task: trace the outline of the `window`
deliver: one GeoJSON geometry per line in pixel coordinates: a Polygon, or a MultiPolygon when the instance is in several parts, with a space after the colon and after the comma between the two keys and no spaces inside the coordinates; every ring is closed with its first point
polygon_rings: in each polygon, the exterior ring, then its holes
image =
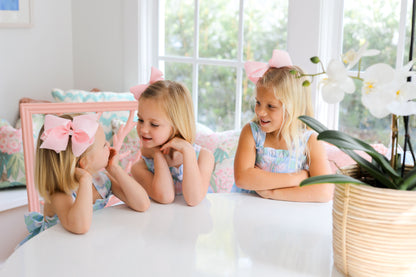
{"type": "MultiPolygon", "coordinates": [[[[381,51],[379,55],[372,57],[364,57],[362,61],[362,68],[365,69],[368,65],[380,62],[386,63],[394,67],[400,67],[409,61],[409,55],[412,5],[411,1],[389,0],[370,0],[366,1],[354,0],[344,1],[343,53],[352,48],[357,49],[362,41],[368,41],[370,49],[377,49],[381,51]]],[[[347,95],[344,100],[340,103],[339,114],[339,129],[352,135],[360,138],[370,143],[382,143],[388,146],[390,142],[391,122],[391,116],[380,119],[373,117],[361,103],[361,94],[357,91],[356,93],[347,95]]],[[[410,119],[410,130],[413,130],[412,139],[416,139],[416,120],[413,115],[410,119]]],[[[400,133],[404,129],[399,127],[400,133]]]]}
{"type": "Polygon", "coordinates": [[[190,90],[193,97],[197,120],[215,130],[220,131],[231,129],[239,129],[241,125],[249,121],[254,115],[252,107],[254,85],[249,82],[245,75],[243,64],[247,60],[268,61],[274,48],[286,49],[288,0],[264,0],[260,6],[256,0],[241,1],[237,0],[166,0],[159,2],[159,39],[158,62],[159,66],[165,73],[166,78],[183,82],[190,90]]]}
{"type": "MultiPolygon", "coordinates": [[[[139,50],[139,83],[147,83],[151,65],[159,67],[164,72],[166,78],[180,81],[186,84],[191,91],[198,121],[217,131],[240,128],[253,117],[252,104],[254,85],[247,80],[243,67],[245,60],[268,61],[274,48],[286,49],[291,55],[293,62],[308,72],[317,72],[319,67],[310,63],[309,58],[318,55],[326,65],[331,58],[336,58],[352,47],[357,49],[364,38],[370,43],[370,48],[380,49],[384,54],[374,57],[395,67],[397,63],[401,65],[407,61],[410,25],[401,25],[402,21],[410,23],[410,0],[371,0],[367,1],[349,0],[340,1],[326,0],[313,1],[309,0],[265,0],[260,2],[252,0],[143,0],[139,2],[140,19],[140,47],[144,48],[139,50]],[[401,41],[401,32],[405,29],[405,40],[401,41]]],[[[388,145],[390,138],[390,120],[388,116],[383,123],[370,115],[362,105],[359,91],[346,98],[340,105],[328,105],[322,100],[315,81],[312,87],[315,111],[315,117],[329,128],[342,130],[353,135],[357,135],[371,143],[377,142],[373,138],[381,138],[380,132],[384,132],[386,140],[380,141],[388,145]]],[[[364,63],[375,63],[374,58],[366,58],[364,63]]],[[[412,116],[412,129],[415,130],[415,120],[412,116]]]]}

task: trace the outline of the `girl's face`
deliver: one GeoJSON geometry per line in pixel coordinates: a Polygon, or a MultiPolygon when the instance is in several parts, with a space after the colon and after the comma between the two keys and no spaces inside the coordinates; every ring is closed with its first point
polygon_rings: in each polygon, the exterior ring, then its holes
{"type": "Polygon", "coordinates": [[[151,148],[155,147],[160,146],[166,143],[171,136],[173,131],[173,127],[171,125],[165,112],[161,107],[157,101],[153,99],[139,99],[139,106],[137,131],[141,141],[142,146],[145,148],[151,148]]]}
{"type": "Polygon", "coordinates": [[[256,101],[255,112],[259,121],[260,126],[262,130],[267,133],[274,133],[277,135],[282,127],[284,111],[282,102],[276,98],[272,90],[262,87],[257,89],[256,101]]]}
{"type": "Polygon", "coordinates": [[[85,154],[86,163],[84,167],[87,170],[91,173],[94,173],[101,169],[106,167],[108,163],[109,155],[110,154],[109,143],[106,141],[105,134],[102,127],[100,125],[96,131],[94,143],[90,147],[85,154]]]}

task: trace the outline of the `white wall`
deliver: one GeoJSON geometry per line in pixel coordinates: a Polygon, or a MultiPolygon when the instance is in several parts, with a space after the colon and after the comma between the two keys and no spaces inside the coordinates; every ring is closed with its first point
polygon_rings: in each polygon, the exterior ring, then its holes
{"type": "Polygon", "coordinates": [[[72,88],[74,84],[73,79],[72,29],[71,0],[39,0],[33,2],[33,28],[0,28],[0,118],[4,118],[13,124],[18,117],[18,102],[21,97],[28,97],[42,99],[51,99],[50,92],[52,88],[56,87],[64,89],[72,88]]]}
{"type": "Polygon", "coordinates": [[[127,91],[132,86],[137,84],[138,42],[138,5],[137,0],[124,0],[120,1],[106,0],[72,0],[73,32],[74,77],[74,87],[80,89],[89,90],[95,87],[105,91],[114,91],[118,92],[127,91]]]}

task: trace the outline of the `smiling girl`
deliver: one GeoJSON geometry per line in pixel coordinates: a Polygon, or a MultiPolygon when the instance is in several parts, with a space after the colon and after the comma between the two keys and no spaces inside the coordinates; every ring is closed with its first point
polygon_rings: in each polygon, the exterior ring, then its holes
{"type": "Polygon", "coordinates": [[[131,88],[132,92],[138,101],[138,120],[137,131],[141,141],[142,159],[132,166],[131,175],[142,185],[153,200],[160,203],[170,203],[174,201],[175,195],[183,194],[186,203],[190,206],[195,206],[203,200],[208,190],[210,178],[214,167],[214,157],[210,151],[193,143],[195,138],[195,122],[191,96],[186,87],[177,82],[161,79],[162,73],[153,67],[150,86],[142,85],[131,88]]]}
{"type": "Polygon", "coordinates": [[[247,62],[245,66],[249,79],[256,84],[256,94],[255,119],[243,127],[240,137],[234,164],[234,174],[237,187],[245,191],[249,190],[254,191],[262,197],[280,200],[310,202],[326,202],[332,199],[333,189],[333,184],[322,184],[303,187],[298,187],[301,181],[311,176],[330,174],[330,168],[323,143],[317,140],[317,135],[306,128],[305,124],[297,118],[302,115],[312,115],[312,108],[309,88],[301,86],[304,80],[291,73],[294,69],[301,72],[299,68],[292,66],[291,59],[286,51],[274,50],[272,59],[266,64],[255,62],[247,62]]]}

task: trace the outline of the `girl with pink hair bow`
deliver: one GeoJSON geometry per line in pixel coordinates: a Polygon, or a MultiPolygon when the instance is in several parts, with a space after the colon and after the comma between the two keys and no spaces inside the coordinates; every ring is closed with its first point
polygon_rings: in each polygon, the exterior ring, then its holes
{"type": "Polygon", "coordinates": [[[21,244],[25,242],[42,231],[60,222],[65,229],[73,233],[80,234],[86,233],[89,229],[91,224],[93,211],[105,207],[112,193],[126,203],[131,209],[142,212],[149,208],[150,202],[147,194],[143,187],[125,172],[119,165],[118,154],[115,149],[111,148],[106,140],[103,129],[97,121],[97,115],[83,115],[73,116],[68,114],[62,116],[46,115],[44,125],[40,131],[40,136],[37,144],[35,170],[35,182],[39,193],[45,201],[42,214],[33,211],[24,217],[30,234],[21,244]],[[100,171],[105,168],[107,173],[100,171]]]}
{"type": "Polygon", "coordinates": [[[143,185],[149,195],[154,201],[165,204],[173,202],[176,195],[182,194],[188,206],[195,206],[203,200],[208,190],[210,179],[214,166],[214,156],[209,150],[194,144],[196,127],[191,96],[187,88],[178,82],[163,80],[161,71],[153,67],[149,84],[136,86],[130,89],[138,101],[138,118],[137,131],[141,141],[141,148],[142,158],[132,166],[131,173],[134,178],[143,185]]]}
{"type": "Polygon", "coordinates": [[[303,187],[298,187],[301,181],[311,176],[329,174],[331,171],[322,142],[317,140],[317,134],[307,129],[306,125],[297,118],[302,115],[313,115],[309,88],[302,86],[304,79],[293,73],[302,72],[300,68],[293,66],[287,51],[275,50],[269,64],[257,62],[246,62],[245,67],[248,78],[256,84],[256,93],[255,118],[243,127],[240,136],[234,163],[234,174],[237,190],[256,192],[261,197],[279,200],[309,202],[326,202],[332,200],[333,184],[322,184],[303,187]]]}

